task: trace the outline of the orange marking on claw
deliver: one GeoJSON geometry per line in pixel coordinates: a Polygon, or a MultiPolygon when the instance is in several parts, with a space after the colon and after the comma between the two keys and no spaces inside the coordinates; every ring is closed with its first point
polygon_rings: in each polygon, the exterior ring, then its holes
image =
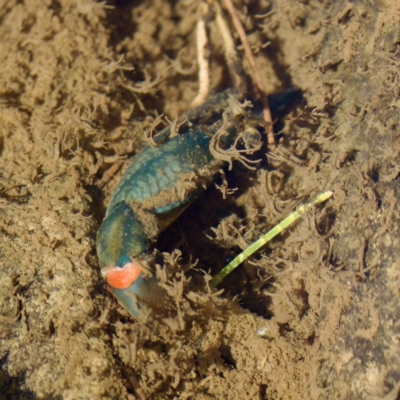
{"type": "Polygon", "coordinates": [[[139,263],[135,262],[130,262],[132,263],[125,264],[123,268],[116,267],[109,270],[105,272],[106,282],[107,280],[108,285],[115,289],[125,289],[131,286],[137,279],[141,273],[142,269],[139,263]]]}

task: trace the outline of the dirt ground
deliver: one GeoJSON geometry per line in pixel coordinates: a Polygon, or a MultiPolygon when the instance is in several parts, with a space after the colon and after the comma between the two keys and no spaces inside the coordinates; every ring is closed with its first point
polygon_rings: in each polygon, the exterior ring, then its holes
{"type": "MultiPolygon", "coordinates": [[[[400,245],[399,241],[400,71],[400,3],[396,1],[343,1],[243,0],[234,1],[256,56],[268,94],[298,87],[303,96],[276,121],[275,131],[279,133],[278,153],[267,157],[265,148],[259,155],[263,160],[255,172],[237,165],[225,174],[230,188],[239,188],[224,200],[220,190],[211,186],[154,244],[184,284],[180,297],[182,314],[179,326],[172,324],[151,333],[133,321],[108,292],[99,271],[94,243],[111,191],[132,157],[144,144],[143,135],[160,113],[172,120],[185,110],[197,91],[195,30],[198,2],[185,0],[100,3],[89,0],[3,0],[0,4],[0,320],[0,399],[343,399],[396,400],[400,392],[400,245]],[[223,294],[207,293],[202,285],[203,271],[214,274],[245,245],[251,243],[305,201],[330,188],[335,196],[252,258],[222,283],[223,294]],[[119,164],[123,167],[109,180],[119,164]]],[[[231,84],[223,54],[223,46],[211,13],[208,27],[213,93],[229,88],[231,84]]]]}

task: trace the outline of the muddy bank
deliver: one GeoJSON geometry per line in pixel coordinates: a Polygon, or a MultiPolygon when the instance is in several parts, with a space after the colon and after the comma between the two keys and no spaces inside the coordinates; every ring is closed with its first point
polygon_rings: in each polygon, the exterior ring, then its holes
{"type": "MultiPolygon", "coordinates": [[[[263,161],[256,172],[236,166],[227,175],[228,185],[239,189],[224,200],[220,191],[212,186],[161,237],[156,247],[165,254],[165,263],[194,282],[202,280],[202,270],[215,273],[225,262],[291,212],[299,204],[330,188],[335,197],[280,237],[223,282],[224,294],[212,297],[188,284],[180,298],[187,314],[184,331],[166,328],[156,335],[145,332],[120,308],[103,284],[95,251],[95,238],[111,192],[132,156],[144,145],[143,134],[162,112],[172,121],[196,95],[195,46],[196,3],[143,2],[136,6],[124,1],[111,7],[89,1],[29,2],[22,4],[16,1],[0,6],[0,49],[3,60],[0,67],[0,398],[60,398],[71,399],[138,398],[323,399],[382,398],[390,392],[395,399],[400,378],[399,363],[399,216],[399,28],[400,7],[393,2],[374,4],[337,2],[250,2],[235,4],[239,12],[250,14],[243,21],[269,93],[278,92],[288,87],[299,87],[303,97],[277,123],[280,141],[277,155],[268,157],[262,152],[263,161]]],[[[231,85],[223,55],[221,40],[213,22],[209,26],[213,92],[219,92],[231,85]]]]}

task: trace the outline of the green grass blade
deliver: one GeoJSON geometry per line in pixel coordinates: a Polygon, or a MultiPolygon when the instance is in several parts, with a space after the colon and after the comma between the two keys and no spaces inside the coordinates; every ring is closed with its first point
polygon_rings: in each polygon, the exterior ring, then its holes
{"type": "Polygon", "coordinates": [[[251,245],[236,257],[215,276],[210,280],[210,286],[215,287],[230,273],[245,260],[257,251],[272,239],[300,218],[304,214],[312,208],[312,207],[325,201],[332,197],[333,193],[332,191],[327,191],[315,197],[317,198],[310,203],[299,206],[297,210],[291,214],[272,229],[251,245]]]}

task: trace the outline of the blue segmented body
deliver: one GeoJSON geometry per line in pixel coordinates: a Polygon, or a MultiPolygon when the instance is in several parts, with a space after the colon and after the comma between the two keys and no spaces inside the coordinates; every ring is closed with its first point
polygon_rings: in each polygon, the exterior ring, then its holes
{"type": "MultiPolygon", "coordinates": [[[[153,311],[162,310],[163,296],[154,273],[147,276],[143,258],[149,251],[149,246],[156,240],[159,233],[182,212],[191,201],[211,182],[223,163],[212,156],[209,148],[212,136],[221,125],[222,107],[216,114],[213,110],[207,118],[212,123],[199,125],[198,120],[214,107],[211,102],[211,107],[204,108],[209,111],[192,112],[188,114],[190,121],[178,136],[170,138],[170,130],[166,129],[154,138],[157,147],[146,146],[135,158],[124,174],[111,197],[106,216],[97,234],[97,250],[101,268],[112,291],[121,304],[136,318],[140,318],[140,309],[149,308],[153,311]]],[[[236,130],[230,126],[224,140],[228,145],[236,135],[236,130]]]]}
{"type": "Polygon", "coordinates": [[[176,187],[183,174],[189,174],[205,167],[211,168],[216,162],[209,152],[210,137],[201,131],[196,130],[186,134],[178,136],[168,140],[157,147],[146,147],[135,159],[126,172],[112,195],[107,215],[119,203],[123,202],[128,203],[132,201],[142,203],[153,198],[153,203],[148,205],[147,210],[157,214],[161,214],[171,211],[196,197],[196,190],[190,191],[187,195],[172,202],[163,199],[162,193],[171,198],[168,193],[176,187]]]}
{"type": "MultiPolygon", "coordinates": [[[[188,122],[181,129],[181,134],[171,138],[169,127],[154,138],[157,147],[146,146],[141,153],[136,156],[114,191],[104,220],[97,235],[97,251],[102,271],[112,291],[118,300],[135,318],[139,318],[143,309],[149,309],[154,312],[163,312],[165,296],[153,271],[145,261],[151,245],[157,238],[160,232],[174,220],[187,206],[214,178],[223,164],[222,160],[216,160],[211,153],[210,146],[213,134],[222,126],[222,112],[228,105],[226,93],[212,97],[204,106],[187,113],[188,122]]],[[[243,117],[238,125],[236,115],[231,114],[228,120],[225,113],[224,124],[226,135],[220,138],[220,147],[230,147],[238,135],[238,129],[243,129],[244,123],[247,117],[243,117]]]]}

